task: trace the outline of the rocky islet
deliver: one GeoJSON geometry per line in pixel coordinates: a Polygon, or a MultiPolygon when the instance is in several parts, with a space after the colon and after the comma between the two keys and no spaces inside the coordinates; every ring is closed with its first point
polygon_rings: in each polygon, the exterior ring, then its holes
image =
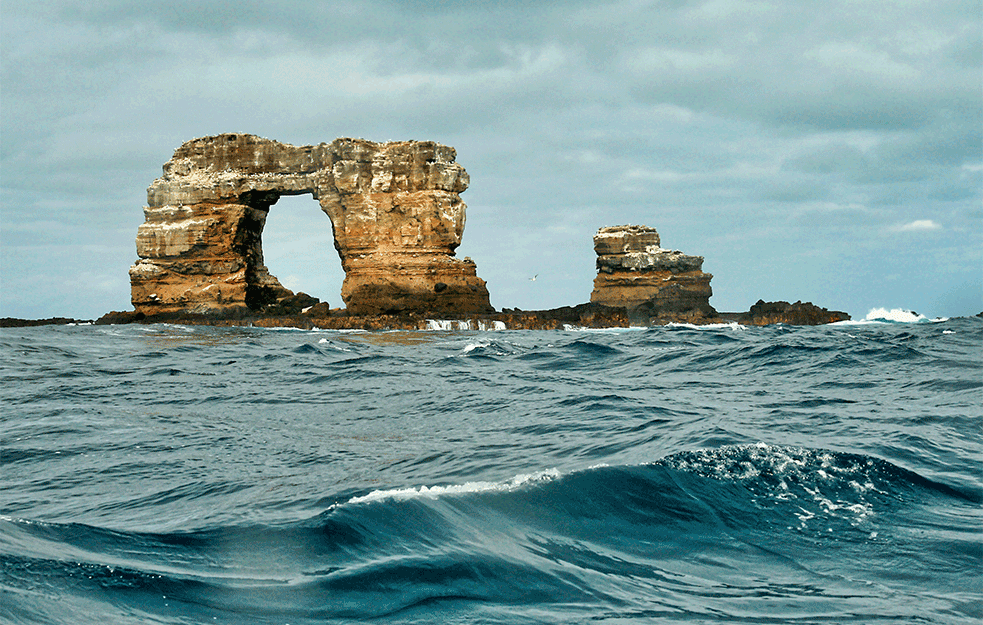
{"type": "Polygon", "coordinates": [[[702,272],[703,257],[686,255],[679,251],[663,249],[659,235],[655,228],[639,225],[601,227],[594,236],[594,248],[597,255],[596,265],[598,271],[591,296],[591,303],[626,309],[633,322],[643,325],[653,325],[671,322],[712,323],[720,321],[718,313],[709,303],[712,292],[710,285],[712,275],[702,272]]]}
{"type": "Polygon", "coordinates": [[[567,326],[620,327],[678,322],[704,324],[734,321],[758,325],[774,323],[820,324],[849,319],[848,314],[798,302],[759,302],[747,313],[719,313],[709,304],[711,275],[702,271],[703,258],[663,248],[656,229],[639,225],[601,227],[594,236],[597,271],[589,303],[539,311],[491,308],[487,287],[473,261],[454,257],[463,236],[466,207],[459,195],[469,186],[469,174],[456,161],[455,149],[430,141],[373,142],[362,139],[342,138],[316,145],[296,146],[246,134],[225,134],[191,140],[180,146],[148,189],[148,204],[136,240],[138,259],[130,269],[132,311],[107,313],[96,323],[114,323],[168,321],[193,324],[383,329],[427,329],[435,319],[458,319],[460,328],[556,329],[567,326]],[[333,309],[306,294],[290,292],[265,268],[261,236],[268,212],[282,195],[312,194],[326,215],[345,274],[342,290],[343,309],[333,309]]]}

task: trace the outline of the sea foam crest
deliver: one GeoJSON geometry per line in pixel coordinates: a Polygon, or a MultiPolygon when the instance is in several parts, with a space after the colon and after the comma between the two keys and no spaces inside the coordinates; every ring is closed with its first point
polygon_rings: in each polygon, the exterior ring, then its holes
{"type": "Polygon", "coordinates": [[[726,323],[720,323],[699,325],[688,323],[670,323],[666,324],[666,327],[671,328],[683,328],[700,330],[723,329],[728,329],[738,331],[746,330],[747,327],[737,322],[728,322],[726,323]]]}
{"type": "Polygon", "coordinates": [[[346,503],[353,504],[374,502],[388,499],[403,500],[419,498],[427,498],[434,499],[447,495],[456,495],[487,492],[500,492],[511,491],[530,483],[551,481],[560,477],[559,471],[554,468],[530,474],[520,474],[505,482],[469,482],[462,484],[430,487],[426,486],[373,491],[365,495],[352,498],[346,503]]]}
{"type": "Polygon", "coordinates": [[[909,310],[897,308],[889,310],[882,308],[873,308],[868,313],[863,321],[866,322],[891,323],[916,323],[943,322],[949,319],[940,317],[934,319],[930,319],[925,316],[909,310]]]}
{"type": "Polygon", "coordinates": [[[761,442],[751,445],[740,445],[678,453],[654,463],[716,480],[745,482],[752,492],[767,501],[798,501],[800,512],[795,512],[804,528],[806,521],[818,516],[827,520],[831,517],[846,515],[846,520],[855,525],[868,519],[874,512],[872,503],[866,498],[873,493],[886,494],[877,484],[885,478],[879,475],[884,465],[872,458],[829,451],[772,445],[761,442]]]}
{"type": "Polygon", "coordinates": [[[472,320],[440,320],[428,319],[426,329],[433,331],[471,331],[476,329],[479,331],[499,331],[506,330],[505,322],[492,320],[491,321],[481,320],[474,321],[472,320]]]}
{"type": "Polygon", "coordinates": [[[482,349],[490,347],[491,343],[487,342],[477,342],[475,343],[470,343],[463,348],[462,353],[466,354],[471,352],[477,349],[482,349]]]}

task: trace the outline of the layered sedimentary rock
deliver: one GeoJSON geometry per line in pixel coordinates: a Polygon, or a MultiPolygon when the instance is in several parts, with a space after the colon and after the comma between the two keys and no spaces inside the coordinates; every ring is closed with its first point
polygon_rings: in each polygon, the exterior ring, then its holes
{"type": "Polygon", "coordinates": [[[456,161],[455,149],[432,142],[376,143],[359,139],[338,139],[329,144],[298,147],[250,135],[227,134],[188,141],[177,150],[148,190],[148,205],[136,239],[139,259],[131,268],[131,300],[138,314],[199,313],[232,316],[267,310],[293,297],[264,266],[261,235],[268,212],[282,195],[312,194],[328,217],[336,248],[346,274],[341,294],[350,314],[366,315],[407,312],[442,314],[491,313],[488,291],[472,260],[454,258],[465,226],[465,205],[458,195],[468,187],[469,176],[456,161]]]}
{"type": "Polygon", "coordinates": [[[702,273],[703,257],[685,255],[678,251],[663,249],[657,231],[647,226],[628,225],[600,228],[594,237],[594,247],[598,257],[596,263],[598,272],[591,297],[592,303],[625,308],[635,323],[657,323],[671,321],[684,321],[703,323],[717,319],[717,312],[709,305],[711,274],[702,273]]]}

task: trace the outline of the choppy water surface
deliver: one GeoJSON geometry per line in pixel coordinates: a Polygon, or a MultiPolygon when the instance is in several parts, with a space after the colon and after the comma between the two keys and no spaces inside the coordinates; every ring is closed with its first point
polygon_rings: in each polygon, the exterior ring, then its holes
{"type": "Polygon", "coordinates": [[[14,623],[425,623],[720,622],[843,623],[978,623],[983,613],[981,426],[983,419],[983,320],[973,318],[924,323],[871,323],[810,328],[672,327],[611,331],[362,333],[166,326],[46,327],[2,330],[0,554],[0,621],[14,623]]]}

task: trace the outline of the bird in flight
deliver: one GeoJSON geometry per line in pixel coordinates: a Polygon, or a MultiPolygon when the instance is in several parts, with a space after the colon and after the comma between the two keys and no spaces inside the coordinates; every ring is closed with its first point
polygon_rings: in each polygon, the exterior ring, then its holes
{"type": "Polygon", "coordinates": [[[530,281],[536,281],[538,274],[535,274],[533,277],[529,278],[530,281]]]}

